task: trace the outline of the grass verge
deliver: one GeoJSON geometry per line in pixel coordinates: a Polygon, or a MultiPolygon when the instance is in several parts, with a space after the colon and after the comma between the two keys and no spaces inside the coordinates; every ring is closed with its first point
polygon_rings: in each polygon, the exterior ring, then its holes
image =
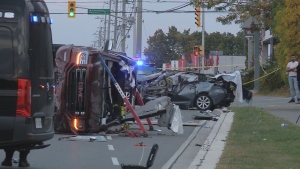
{"type": "Polygon", "coordinates": [[[227,138],[225,147],[219,162],[216,168],[219,169],[296,169],[300,168],[300,127],[281,118],[272,115],[261,109],[253,107],[233,107],[234,116],[234,120],[227,138]],[[289,125],[286,127],[281,127],[282,122],[289,125]]]}
{"type": "Polygon", "coordinates": [[[290,90],[288,85],[284,86],[279,89],[271,91],[260,91],[257,93],[255,94],[258,95],[270,96],[277,97],[289,97],[290,95],[290,90]]]}

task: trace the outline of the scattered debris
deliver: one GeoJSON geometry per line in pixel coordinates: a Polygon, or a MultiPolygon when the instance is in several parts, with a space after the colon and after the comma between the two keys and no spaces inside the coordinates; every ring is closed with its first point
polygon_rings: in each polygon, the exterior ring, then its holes
{"type": "Polygon", "coordinates": [[[288,125],[289,124],[282,123],[281,126],[283,127],[287,127],[288,125]]]}
{"type": "Polygon", "coordinates": [[[210,128],[210,126],[209,125],[205,125],[202,127],[206,128],[210,128]]]}
{"type": "Polygon", "coordinates": [[[198,114],[200,115],[194,115],[193,119],[196,120],[212,120],[213,119],[212,116],[203,114],[198,114]]]}
{"type": "Polygon", "coordinates": [[[59,141],[61,140],[76,141],[83,141],[98,142],[106,142],[106,138],[103,136],[78,136],[74,135],[76,136],[71,136],[61,137],[60,136],[59,141]]]}
{"type": "Polygon", "coordinates": [[[147,145],[142,143],[144,142],[139,142],[141,143],[135,143],[134,146],[145,146],[147,145]]]}
{"type": "Polygon", "coordinates": [[[141,136],[140,132],[136,132],[130,131],[132,132],[123,131],[119,133],[119,136],[130,137],[134,137],[132,138],[137,137],[141,137],[141,136]]]}

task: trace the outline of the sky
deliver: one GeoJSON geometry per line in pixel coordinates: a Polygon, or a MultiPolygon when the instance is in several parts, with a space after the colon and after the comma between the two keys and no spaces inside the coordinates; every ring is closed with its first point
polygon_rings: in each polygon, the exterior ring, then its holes
{"type": "MultiPolygon", "coordinates": [[[[68,18],[67,14],[58,14],[61,13],[67,13],[67,0],[44,0],[47,4],[50,13],[50,17],[53,19],[52,30],[53,44],[70,44],[86,46],[92,46],[99,36],[94,34],[99,32],[99,27],[103,27],[103,20],[101,23],[101,19],[95,19],[98,18],[104,18],[104,15],[76,14],[76,18],[72,19],[68,18]]],[[[160,14],[152,13],[143,13],[142,38],[142,52],[147,46],[147,40],[149,36],[153,36],[156,30],[161,29],[167,34],[169,27],[174,26],[181,32],[190,28],[190,33],[197,31],[202,31],[202,28],[197,28],[195,24],[195,13],[164,13],[160,14]]],[[[223,25],[215,20],[219,16],[226,15],[226,13],[211,13],[205,13],[205,31],[209,33],[218,32],[228,32],[235,34],[241,30],[240,25],[236,24],[228,25],[223,25]]],[[[185,4],[189,0],[143,0],[143,10],[149,10],[164,11],[185,4]]],[[[87,13],[87,9],[109,9],[108,0],[77,0],[76,11],[78,13],[87,13]]],[[[128,32],[130,37],[126,39],[126,52],[128,56],[132,56],[133,52],[133,28],[128,32]]],[[[193,6],[188,6],[179,10],[191,11],[195,10],[193,6]]],[[[128,4],[126,10],[127,11],[132,11],[132,4],[128,4]]],[[[122,2],[119,1],[120,10],[122,2]]],[[[113,26],[110,27],[113,32],[113,26]]],[[[115,7],[114,3],[111,7],[115,7]]],[[[111,36],[113,35],[112,31],[111,36]]]]}

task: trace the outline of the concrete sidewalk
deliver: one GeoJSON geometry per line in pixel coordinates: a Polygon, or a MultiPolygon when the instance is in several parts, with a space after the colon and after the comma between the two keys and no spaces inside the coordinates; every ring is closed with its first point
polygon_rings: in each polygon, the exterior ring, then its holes
{"type": "Polygon", "coordinates": [[[221,113],[220,117],[207,138],[202,147],[188,168],[189,169],[214,169],[219,160],[221,156],[226,143],[226,138],[230,130],[233,119],[234,114],[233,112],[230,112],[226,113],[221,113]]]}

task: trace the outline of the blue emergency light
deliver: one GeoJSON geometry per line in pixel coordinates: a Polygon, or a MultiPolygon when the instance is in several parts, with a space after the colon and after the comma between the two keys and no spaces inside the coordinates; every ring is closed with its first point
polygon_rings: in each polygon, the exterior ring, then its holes
{"type": "Polygon", "coordinates": [[[139,60],[138,62],[137,60],[137,65],[139,66],[143,65],[143,61],[139,60]]]}
{"type": "Polygon", "coordinates": [[[38,22],[38,16],[32,16],[31,20],[33,21],[31,22],[38,22]]]}

